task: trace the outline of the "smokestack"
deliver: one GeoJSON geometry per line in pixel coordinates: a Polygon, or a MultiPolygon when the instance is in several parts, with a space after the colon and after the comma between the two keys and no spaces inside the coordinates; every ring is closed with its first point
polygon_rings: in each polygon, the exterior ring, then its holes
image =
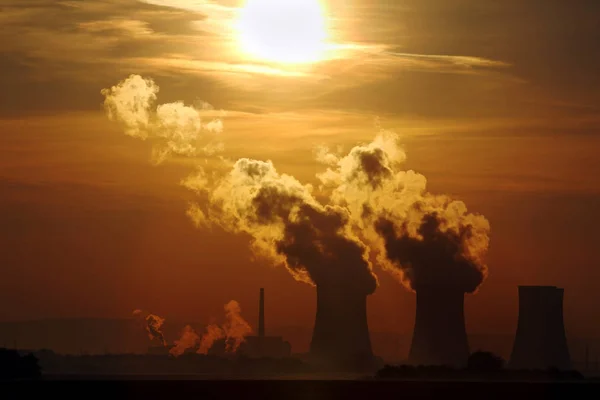
{"type": "Polygon", "coordinates": [[[461,367],[466,365],[469,354],[469,346],[465,328],[464,309],[464,291],[451,286],[435,285],[423,285],[416,290],[417,297],[415,323],[411,347],[409,355],[409,363],[419,365],[444,365],[461,367]]]}
{"type": "Polygon", "coordinates": [[[258,332],[258,336],[260,337],[264,337],[265,335],[265,330],[264,309],[264,288],[260,288],[259,310],[258,332]]]}
{"type": "Polygon", "coordinates": [[[337,367],[346,367],[351,368],[367,366],[373,361],[373,356],[367,322],[366,293],[342,288],[338,285],[317,285],[317,308],[314,329],[310,349],[311,356],[318,361],[329,363],[337,367]]]}
{"type": "Polygon", "coordinates": [[[570,357],[566,337],[563,318],[563,289],[551,286],[519,286],[519,313],[517,330],[509,366],[513,368],[524,369],[539,369],[556,368],[566,370],[571,368],[570,357]]]}

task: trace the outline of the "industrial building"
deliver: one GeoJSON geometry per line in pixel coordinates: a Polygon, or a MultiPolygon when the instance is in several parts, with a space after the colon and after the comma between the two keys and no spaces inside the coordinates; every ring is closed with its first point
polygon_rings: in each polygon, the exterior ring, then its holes
{"type": "MultiPolygon", "coordinates": [[[[282,337],[278,336],[267,336],[265,329],[265,293],[263,288],[261,288],[259,298],[258,334],[255,336],[246,336],[237,351],[235,355],[241,355],[252,358],[283,358],[291,356],[291,346],[289,342],[284,341],[282,337]]],[[[226,339],[220,339],[214,343],[208,353],[209,355],[226,356],[226,339]]]]}
{"type": "Polygon", "coordinates": [[[171,350],[176,346],[172,345],[166,345],[168,346],[160,345],[156,345],[154,346],[150,346],[148,349],[147,354],[150,355],[169,355],[171,350]]]}
{"type": "Polygon", "coordinates": [[[555,368],[566,370],[571,368],[571,363],[564,325],[563,316],[563,303],[564,289],[551,286],[519,286],[519,312],[517,329],[510,361],[508,367],[520,369],[538,369],[555,368]]]}
{"type": "Polygon", "coordinates": [[[464,308],[464,290],[445,285],[423,285],[417,289],[416,311],[415,322],[412,341],[409,356],[409,362],[414,365],[443,365],[461,367],[466,365],[469,355],[469,346],[465,327],[464,308]]]}
{"type": "Polygon", "coordinates": [[[282,337],[278,336],[267,336],[265,330],[265,295],[264,288],[261,288],[259,298],[258,336],[247,336],[244,341],[240,346],[238,353],[239,354],[255,358],[261,358],[265,357],[270,358],[280,358],[289,357],[291,354],[291,346],[289,342],[284,341],[282,337]]]}

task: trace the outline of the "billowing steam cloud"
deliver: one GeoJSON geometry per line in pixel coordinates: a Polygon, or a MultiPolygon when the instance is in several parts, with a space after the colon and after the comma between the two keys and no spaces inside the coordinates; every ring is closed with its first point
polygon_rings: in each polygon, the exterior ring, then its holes
{"type": "MultiPolygon", "coordinates": [[[[316,285],[335,285],[366,294],[372,293],[378,284],[370,261],[373,254],[379,265],[395,274],[409,288],[416,290],[423,285],[453,285],[466,292],[474,292],[486,277],[487,269],[484,258],[489,246],[489,223],[483,216],[469,213],[464,203],[445,196],[428,193],[425,176],[402,168],[406,156],[394,133],[383,131],[370,143],[354,147],[348,154],[340,156],[320,147],[316,153],[317,159],[329,166],[325,172],[318,175],[321,185],[319,189],[327,195],[327,203],[319,202],[313,194],[313,186],[302,184],[292,176],[279,173],[271,162],[240,158],[225,172],[200,170],[183,181],[183,185],[197,193],[201,200],[189,207],[188,214],[197,226],[217,225],[230,232],[250,235],[254,252],[285,266],[297,280],[316,285]]],[[[196,141],[201,130],[222,130],[220,122],[202,125],[199,110],[176,103],[159,106],[152,111],[158,88],[151,80],[133,75],[118,85],[102,92],[106,97],[105,106],[110,118],[123,124],[128,135],[144,138],[153,137],[163,140],[164,146],[158,155],[173,153],[192,155],[197,153],[196,141]]],[[[224,328],[214,327],[206,340],[207,345],[215,338],[228,336],[224,328]]]]}
{"type": "Polygon", "coordinates": [[[411,171],[404,171],[401,167],[406,155],[399,146],[397,135],[384,131],[371,143],[353,148],[348,155],[341,157],[321,151],[320,159],[332,165],[326,172],[318,176],[325,188],[329,190],[332,203],[345,207],[351,211],[355,226],[368,243],[378,252],[378,263],[397,274],[403,283],[414,290],[423,285],[452,285],[467,293],[475,291],[488,274],[484,259],[489,243],[489,223],[483,216],[468,213],[464,203],[444,196],[436,196],[426,192],[426,177],[411,171]]]}
{"type": "Polygon", "coordinates": [[[165,319],[159,316],[149,313],[145,313],[141,310],[137,309],[132,313],[135,318],[140,321],[147,333],[150,340],[152,341],[156,340],[160,342],[164,347],[167,343],[162,332],[162,327],[165,321],[165,319]]]}
{"type": "Polygon", "coordinates": [[[159,88],[152,79],[142,77],[138,75],[132,75],[110,89],[104,89],[100,92],[105,96],[104,106],[110,120],[119,122],[127,135],[145,140],[150,139],[156,142],[153,154],[153,162],[160,163],[166,159],[170,154],[176,154],[192,156],[202,154],[213,154],[222,150],[223,145],[218,134],[222,132],[223,126],[221,119],[213,119],[204,124],[202,116],[214,117],[215,113],[212,107],[207,103],[201,103],[199,107],[186,106],[181,102],[170,103],[155,106],[159,88]]]}
{"type": "Polygon", "coordinates": [[[215,178],[201,171],[183,182],[185,186],[206,196],[208,206],[203,208],[200,204],[194,205],[187,213],[199,224],[217,224],[231,232],[249,234],[252,238],[252,245],[257,254],[268,256],[277,263],[284,264],[297,280],[313,284],[340,284],[368,295],[375,290],[377,284],[367,257],[367,248],[351,230],[350,215],[347,209],[334,205],[323,206],[312,195],[310,186],[303,185],[292,176],[278,173],[270,161],[265,162],[242,158],[236,162],[230,172],[223,177],[215,178]]]}
{"type": "Polygon", "coordinates": [[[175,345],[170,351],[171,355],[178,356],[183,354],[190,348],[197,349],[197,353],[206,355],[216,342],[225,338],[225,351],[228,353],[235,353],[248,335],[252,333],[252,329],[248,323],[241,315],[241,308],[238,302],[233,300],[224,305],[225,315],[225,323],[221,326],[211,324],[207,326],[204,334],[201,338],[194,329],[188,325],[183,330],[180,339],[175,341],[175,345]]]}
{"type": "MultiPolygon", "coordinates": [[[[223,176],[216,176],[202,171],[184,181],[185,186],[208,197],[208,204],[194,204],[187,213],[198,224],[217,224],[229,231],[249,234],[253,240],[253,247],[259,254],[269,256],[277,262],[285,265],[296,279],[313,284],[342,283],[364,293],[370,294],[374,291],[377,283],[367,256],[367,248],[351,230],[350,215],[347,209],[334,205],[322,205],[312,197],[310,186],[304,186],[293,177],[278,173],[270,162],[245,159],[240,159],[233,166],[232,170],[223,176]]],[[[159,89],[153,81],[134,74],[114,87],[101,91],[105,98],[105,108],[110,119],[120,122],[128,135],[145,139],[150,137],[162,140],[163,144],[155,154],[154,160],[160,163],[168,153],[194,155],[197,149],[194,145],[201,130],[219,130],[223,127],[218,121],[203,125],[200,120],[200,112],[196,109],[179,103],[165,104],[153,109],[159,89]]]]}

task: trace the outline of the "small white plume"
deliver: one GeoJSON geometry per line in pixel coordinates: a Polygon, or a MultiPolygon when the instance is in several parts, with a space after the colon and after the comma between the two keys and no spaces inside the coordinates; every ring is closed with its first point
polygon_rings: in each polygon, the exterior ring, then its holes
{"type": "Polygon", "coordinates": [[[172,154],[176,154],[185,156],[212,155],[223,150],[223,144],[219,135],[223,130],[223,121],[217,118],[204,122],[202,117],[214,115],[213,107],[206,103],[200,102],[198,107],[185,105],[181,101],[154,106],[160,89],[152,79],[142,77],[138,75],[132,75],[109,89],[104,89],[100,92],[105,97],[104,106],[110,120],[120,123],[123,127],[125,134],[144,140],[151,139],[156,144],[152,154],[152,161],[156,164],[160,164],[172,154]]]}

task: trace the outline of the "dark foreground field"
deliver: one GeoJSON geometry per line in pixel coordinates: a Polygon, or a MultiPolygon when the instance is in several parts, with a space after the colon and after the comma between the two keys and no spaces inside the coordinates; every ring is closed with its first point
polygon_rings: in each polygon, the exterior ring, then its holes
{"type": "Polygon", "coordinates": [[[167,399],[177,397],[203,399],[304,399],[309,400],[332,399],[360,399],[371,400],[387,398],[403,399],[416,398],[438,398],[453,399],[457,398],[500,399],[510,400],[519,399],[555,399],[600,398],[600,382],[525,383],[521,382],[489,382],[397,381],[365,380],[242,380],[238,381],[222,380],[183,379],[179,376],[168,379],[148,376],[127,379],[121,378],[88,379],[84,377],[77,379],[46,379],[36,382],[22,382],[0,383],[0,399],[29,398],[28,395],[42,395],[46,398],[61,396],[76,397],[82,399],[109,396],[111,400],[116,398],[139,399],[167,399]]]}

